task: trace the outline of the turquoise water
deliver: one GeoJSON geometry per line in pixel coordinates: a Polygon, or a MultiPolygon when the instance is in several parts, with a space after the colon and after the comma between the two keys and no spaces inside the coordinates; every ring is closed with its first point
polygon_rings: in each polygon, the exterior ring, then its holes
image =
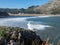
{"type": "Polygon", "coordinates": [[[57,45],[59,40],[60,40],[60,16],[39,16],[33,17],[29,16],[25,17],[27,16],[20,16],[22,17],[16,16],[18,17],[14,16],[16,17],[11,16],[11,17],[0,18],[0,26],[5,26],[18,27],[26,29],[29,29],[36,32],[37,36],[38,34],[42,40],[46,40],[49,36],[50,40],[48,41],[51,43],[53,43],[53,45],[57,45]]]}
{"type": "Polygon", "coordinates": [[[32,30],[46,30],[48,27],[49,29],[52,28],[60,29],[60,16],[38,16],[34,17],[28,16],[27,17],[25,16],[17,17],[19,16],[15,17],[12,17],[0,18],[0,26],[8,26],[15,27],[19,27],[32,30]]]}
{"type": "Polygon", "coordinates": [[[49,25],[53,27],[55,27],[59,28],[60,26],[60,16],[55,16],[57,17],[51,17],[39,18],[41,17],[36,18],[26,19],[29,21],[40,22],[42,22],[42,24],[49,25]]]}

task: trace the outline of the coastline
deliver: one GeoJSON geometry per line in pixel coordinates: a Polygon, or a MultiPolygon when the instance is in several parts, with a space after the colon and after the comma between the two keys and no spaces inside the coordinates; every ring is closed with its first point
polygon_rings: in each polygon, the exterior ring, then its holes
{"type": "Polygon", "coordinates": [[[60,14],[55,14],[57,15],[51,14],[13,14],[7,13],[11,16],[60,16],[60,14]]]}

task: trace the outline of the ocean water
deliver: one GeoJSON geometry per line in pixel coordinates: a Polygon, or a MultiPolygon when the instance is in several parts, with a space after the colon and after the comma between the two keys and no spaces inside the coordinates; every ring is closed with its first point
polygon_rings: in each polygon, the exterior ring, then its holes
{"type": "Polygon", "coordinates": [[[35,17],[31,16],[33,17],[29,16],[24,16],[18,17],[20,16],[15,17],[11,16],[13,17],[0,18],[0,26],[5,26],[18,27],[26,29],[29,29],[35,31],[39,30],[43,30],[55,28],[56,29],[60,29],[60,16],[33,16],[35,17]]]}

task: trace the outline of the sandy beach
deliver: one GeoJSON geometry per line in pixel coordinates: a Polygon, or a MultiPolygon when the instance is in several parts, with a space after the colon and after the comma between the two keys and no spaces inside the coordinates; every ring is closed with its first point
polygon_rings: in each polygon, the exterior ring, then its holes
{"type": "Polygon", "coordinates": [[[60,16],[60,14],[55,14],[57,15],[51,14],[11,14],[9,13],[10,16],[60,16]]]}

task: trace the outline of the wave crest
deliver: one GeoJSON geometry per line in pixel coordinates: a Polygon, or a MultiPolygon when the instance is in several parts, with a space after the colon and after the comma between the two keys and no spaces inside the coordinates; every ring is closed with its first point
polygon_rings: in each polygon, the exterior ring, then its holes
{"type": "Polygon", "coordinates": [[[30,22],[27,24],[28,28],[28,29],[33,30],[44,30],[46,28],[52,27],[48,25],[37,24],[33,24],[30,22]]]}

